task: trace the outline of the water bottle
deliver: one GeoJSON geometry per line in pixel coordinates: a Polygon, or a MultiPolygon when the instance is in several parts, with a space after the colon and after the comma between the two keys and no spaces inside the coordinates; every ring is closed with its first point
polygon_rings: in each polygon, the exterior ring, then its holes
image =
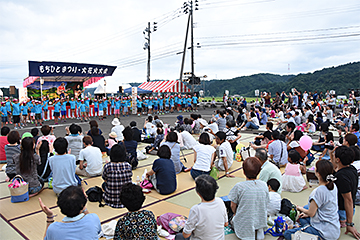
{"type": "Polygon", "coordinates": [[[137,176],[136,183],[138,185],[140,185],[140,178],[141,177],[137,176]]]}
{"type": "Polygon", "coordinates": [[[295,223],[296,219],[297,212],[295,208],[295,207],[294,205],[290,211],[289,216],[291,220],[295,223]]]}

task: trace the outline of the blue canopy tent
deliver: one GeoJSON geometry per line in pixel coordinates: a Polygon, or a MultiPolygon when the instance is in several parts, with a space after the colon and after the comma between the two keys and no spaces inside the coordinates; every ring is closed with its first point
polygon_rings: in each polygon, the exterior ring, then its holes
{"type": "MultiPolygon", "coordinates": [[[[150,90],[145,90],[137,87],[137,94],[149,94],[153,92],[150,90]]],[[[124,93],[129,95],[132,94],[132,88],[130,87],[131,88],[124,89],[124,93]]]]}

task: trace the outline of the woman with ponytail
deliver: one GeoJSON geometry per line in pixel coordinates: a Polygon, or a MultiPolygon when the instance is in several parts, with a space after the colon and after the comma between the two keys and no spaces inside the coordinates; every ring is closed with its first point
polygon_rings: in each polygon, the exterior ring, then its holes
{"type": "Polygon", "coordinates": [[[316,169],[315,174],[319,181],[319,186],[310,193],[308,205],[303,207],[297,206],[297,210],[301,212],[299,216],[301,227],[285,231],[284,236],[286,240],[291,240],[291,235],[300,230],[307,233],[319,236],[319,239],[325,240],[335,240],[339,238],[340,234],[340,228],[339,217],[337,213],[338,209],[337,196],[338,191],[336,186],[334,183],[335,180],[333,166],[331,162],[324,160],[319,160],[316,164],[316,169]]]}

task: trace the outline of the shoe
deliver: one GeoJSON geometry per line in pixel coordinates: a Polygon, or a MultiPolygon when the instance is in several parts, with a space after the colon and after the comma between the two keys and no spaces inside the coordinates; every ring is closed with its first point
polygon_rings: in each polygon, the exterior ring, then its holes
{"type": "Polygon", "coordinates": [[[14,127],[14,129],[19,129],[16,127],[14,127]]]}
{"type": "Polygon", "coordinates": [[[162,229],[162,227],[161,226],[157,226],[157,234],[158,232],[159,236],[164,237],[168,237],[170,235],[166,230],[162,229]]]}

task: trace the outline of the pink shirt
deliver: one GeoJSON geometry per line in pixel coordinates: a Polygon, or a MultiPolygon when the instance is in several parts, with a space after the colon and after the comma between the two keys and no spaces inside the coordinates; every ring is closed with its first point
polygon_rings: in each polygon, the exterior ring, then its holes
{"type": "Polygon", "coordinates": [[[5,148],[4,150],[5,146],[5,145],[9,144],[7,140],[7,136],[0,136],[0,161],[4,161],[4,163],[6,163],[6,159],[5,148]]]}
{"type": "Polygon", "coordinates": [[[270,111],[270,116],[271,118],[275,118],[276,116],[275,111],[273,110],[270,111]]]}
{"type": "Polygon", "coordinates": [[[53,144],[56,139],[57,138],[53,135],[48,135],[46,136],[40,136],[38,139],[37,144],[43,140],[44,140],[48,141],[49,145],[53,145],[53,144]]]}
{"type": "Polygon", "coordinates": [[[300,167],[300,165],[298,164],[294,164],[288,163],[286,166],[285,171],[285,175],[294,176],[301,176],[300,167]]]}

